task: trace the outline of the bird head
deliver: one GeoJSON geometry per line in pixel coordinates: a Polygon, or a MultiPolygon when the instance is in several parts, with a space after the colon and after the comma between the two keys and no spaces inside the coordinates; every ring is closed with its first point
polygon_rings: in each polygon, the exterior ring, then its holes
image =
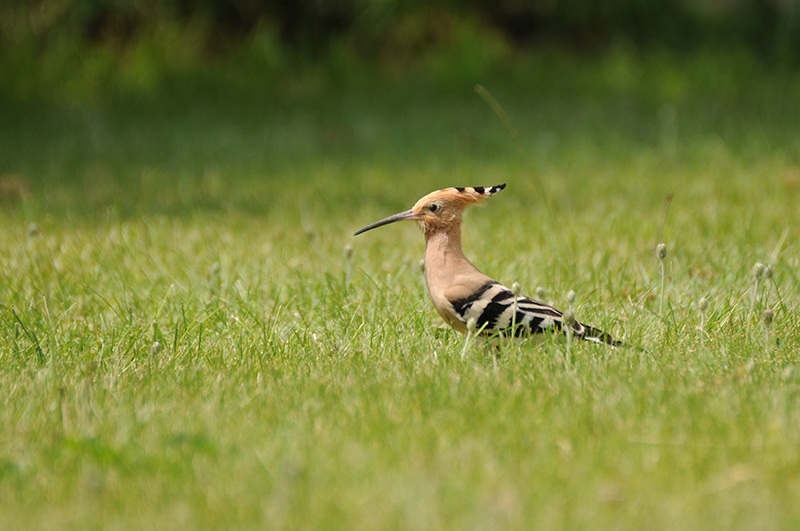
{"type": "Polygon", "coordinates": [[[366,226],[355,233],[357,235],[372,229],[398,221],[409,220],[416,220],[425,234],[428,235],[441,230],[447,230],[459,225],[465,208],[470,205],[479,203],[484,199],[504,189],[506,185],[503,184],[491,187],[451,187],[432,192],[422,198],[409,210],[394,215],[366,226]]]}

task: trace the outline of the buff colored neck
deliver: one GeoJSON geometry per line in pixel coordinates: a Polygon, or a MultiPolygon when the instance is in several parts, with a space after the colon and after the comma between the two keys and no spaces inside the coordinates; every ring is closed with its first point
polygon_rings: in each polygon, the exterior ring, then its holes
{"type": "Polygon", "coordinates": [[[455,284],[462,275],[480,273],[476,267],[467,259],[462,250],[461,241],[461,228],[459,224],[446,231],[442,230],[426,234],[425,265],[426,280],[431,294],[441,293],[449,287],[455,284]]]}

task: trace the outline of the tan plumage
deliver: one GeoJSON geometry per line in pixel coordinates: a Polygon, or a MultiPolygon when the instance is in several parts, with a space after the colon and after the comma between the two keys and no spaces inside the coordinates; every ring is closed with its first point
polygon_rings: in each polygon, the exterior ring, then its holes
{"type": "MultiPolygon", "coordinates": [[[[409,210],[389,217],[360,229],[355,235],[396,221],[417,220],[426,238],[425,271],[429,294],[436,310],[448,324],[461,333],[465,333],[470,318],[475,318],[477,327],[485,335],[503,334],[519,336],[563,329],[564,317],[558,310],[529,298],[516,296],[508,289],[478,270],[464,255],[461,246],[461,227],[463,210],[468,206],[477,203],[505,188],[504,184],[492,187],[447,188],[435,191],[423,197],[409,210]]],[[[606,333],[574,321],[573,334],[583,339],[616,346],[621,345],[606,333]]]]}

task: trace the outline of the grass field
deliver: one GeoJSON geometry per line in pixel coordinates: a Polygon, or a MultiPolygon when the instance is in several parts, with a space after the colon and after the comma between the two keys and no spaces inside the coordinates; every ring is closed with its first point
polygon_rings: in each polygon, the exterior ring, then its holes
{"type": "Polygon", "coordinates": [[[312,76],[290,79],[263,96],[222,90],[86,105],[6,102],[0,116],[0,529],[796,529],[800,524],[800,337],[796,315],[800,290],[800,77],[737,56],[681,58],[617,54],[596,61],[547,56],[513,77],[481,81],[503,105],[519,135],[520,149],[470,84],[444,88],[415,82],[329,85],[312,76]],[[577,291],[576,316],[645,350],[575,345],[568,360],[563,342],[507,344],[495,352],[474,344],[461,359],[464,338],[444,328],[427,298],[420,269],[424,240],[412,224],[389,226],[353,239],[353,230],[403,209],[436,187],[504,183],[508,188],[465,217],[465,251],[483,271],[530,294],[543,286],[549,301],[564,308],[566,291],[577,291]],[[754,263],[769,264],[773,276],[754,284],[754,263]],[[654,248],[667,244],[664,284],[654,248]],[[769,329],[762,322],[767,308],[775,313],[769,329]]]}

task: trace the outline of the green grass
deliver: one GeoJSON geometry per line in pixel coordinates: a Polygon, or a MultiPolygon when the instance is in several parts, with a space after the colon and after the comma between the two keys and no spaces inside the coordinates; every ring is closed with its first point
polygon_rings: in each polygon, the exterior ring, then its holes
{"type": "Polygon", "coordinates": [[[470,86],[446,90],[421,84],[331,87],[299,78],[263,97],[204,95],[72,107],[6,104],[0,124],[0,173],[9,182],[0,201],[0,529],[410,529],[793,529],[800,525],[800,384],[797,308],[800,289],[800,145],[796,74],[766,70],[735,57],[677,59],[616,55],[597,61],[545,58],[516,77],[483,83],[501,101],[519,132],[524,156],[470,86]],[[551,301],[563,308],[567,290],[577,291],[577,317],[645,348],[643,352],[576,345],[567,364],[561,342],[505,344],[496,356],[476,345],[462,361],[463,337],[441,327],[419,272],[423,238],[411,224],[390,226],[352,239],[353,230],[408,207],[432,189],[454,185],[491,185],[505,181],[509,188],[465,217],[465,251],[485,272],[530,294],[543,285],[551,301]],[[753,263],[770,263],[775,280],[764,285],[748,322],[753,263]],[[658,316],[661,274],[654,247],[668,244],[665,315],[658,316]],[[768,307],[776,312],[768,343],[759,316],[768,307]],[[698,299],[710,299],[702,345],[698,299]],[[355,247],[349,277],[343,246],[355,247]]]}

